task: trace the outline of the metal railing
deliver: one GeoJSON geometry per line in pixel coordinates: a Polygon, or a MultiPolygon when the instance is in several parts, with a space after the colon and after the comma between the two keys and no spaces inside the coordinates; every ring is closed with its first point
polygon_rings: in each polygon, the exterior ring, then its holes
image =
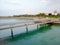
{"type": "Polygon", "coordinates": [[[19,25],[16,24],[22,24],[18,22],[19,23],[15,23],[5,24],[1,24],[0,27],[3,26],[5,26],[9,25],[9,27],[1,28],[0,29],[0,31],[7,29],[10,29],[11,31],[11,36],[13,39],[13,28],[21,27],[25,27],[23,26],[27,27],[25,29],[27,34],[28,32],[28,26],[32,25],[36,25],[38,31],[38,25],[45,24],[43,23],[39,23],[29,24],[19,25]],[[17,25],[18,26],[15,26],[13,25],[17,25]]]}

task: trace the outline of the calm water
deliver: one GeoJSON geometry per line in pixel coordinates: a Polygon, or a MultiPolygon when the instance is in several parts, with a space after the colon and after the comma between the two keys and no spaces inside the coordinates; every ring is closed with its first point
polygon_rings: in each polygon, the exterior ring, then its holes
{"type": "Polygon", "coordinates": [[[51,25],[53,26],[50,25],[41,27],[39,24],[39,28],[38,31],[36,25],[32,25],[32,26],[27,27],[29,28],[29,32],[28,33],[24,33],[26,32],[25,27],[14,28],[13,31],[14,29],[14,36],[15,37],[11,38],[10,29],[5,30],[1,31],[0,32],[0,45],[60,45],[60,25],[51,25]]]}
{"type": "Polygon", "coordinates": [[[32,22],[33,20],[33,18],[16,18],[10,19],[12,18],[9,18],[5,19],[0,19],[0,24],[5,23],[10,23],[21,22],[30,22],[28,21],[32,22]]]}

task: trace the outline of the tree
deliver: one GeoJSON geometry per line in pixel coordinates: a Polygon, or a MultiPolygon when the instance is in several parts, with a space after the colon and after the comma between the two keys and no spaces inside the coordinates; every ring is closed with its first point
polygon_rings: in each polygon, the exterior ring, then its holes
{"type": "Polygon", "coordinates": [[[38,16],[45,16],[45,13],[40,13],[38,14],[36,15],[38,16]]]}
{"type": "Polygon", "coordinates": [[[52,13],[47,14],[50,16],[52,16],[52,13]]]}

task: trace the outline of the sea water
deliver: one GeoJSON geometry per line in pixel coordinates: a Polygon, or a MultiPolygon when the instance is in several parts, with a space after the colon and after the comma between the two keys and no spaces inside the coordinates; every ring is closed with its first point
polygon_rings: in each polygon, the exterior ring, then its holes
{"type": "Polygon", "coordinates": [[[11,34],[10,29],[5,30],[1,31],[0,32],[0,45],[60,45],[60,25],[50,25],[41,27],[40,24],[38,30],[36,26],[36,25],[33,25],[28,27],[29,28],[28,31],[30,32],[26,33],[26,28],[25,30],[26,27],[13,28],[14,32],[12,33],[14,33],[14,37],[12,39],[11,36],[10,32],[11,34]],[[5,37],[5,38],[4,39],[4,37],[5,37]]]}

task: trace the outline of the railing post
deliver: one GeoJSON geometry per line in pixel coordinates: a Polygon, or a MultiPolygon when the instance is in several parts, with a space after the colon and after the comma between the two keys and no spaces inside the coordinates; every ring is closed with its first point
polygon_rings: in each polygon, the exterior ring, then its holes
{"type": "Polygon", "coordinates": [[[38,29],[38,23],[37,25],[37,31],[38,29]]]}
{"type": "Polygon", "coordinates": [[[24,24],[26,25],[26,33],[28,33],[28,24],[24,24]]]}
{"type": "Polygon", "coordinates": [[[11,36],[13,39],[13,29],[11,27],[11,36]]]}
{"type": "Polygon", "coordinates": [[[11,36],[13,39],[13,31],[12,26],[10,26],[11,32],[11,36]]]}

